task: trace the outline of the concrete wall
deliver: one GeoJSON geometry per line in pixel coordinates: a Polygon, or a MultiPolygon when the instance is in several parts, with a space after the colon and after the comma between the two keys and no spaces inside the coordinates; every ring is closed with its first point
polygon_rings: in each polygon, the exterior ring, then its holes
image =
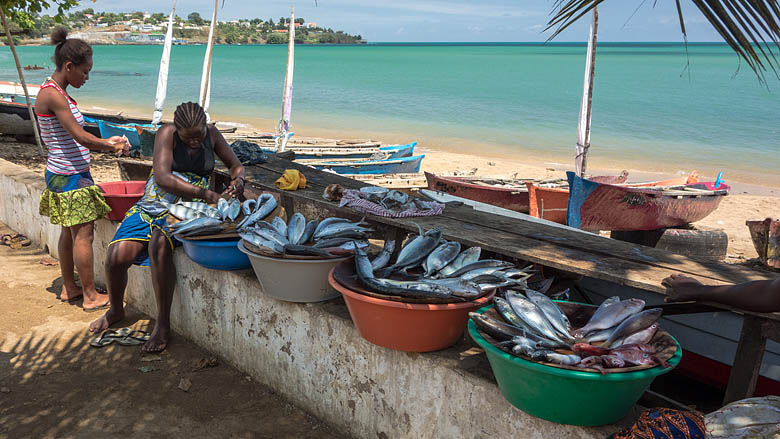
{"type": "MultiPolygon", "coordinates": [[[[278,301],[266,296],[252,271],[224,272],[205,269],[192,263],[180,249],[175,255],[178,282],[172,312],[172,324],[176,333],[219,355],[233,365],[333,426],[353,436],[371,438],[483,437],[500,438],[602,438],[617,430],[618,426],[587,428],[560,425],[535,418],[511,406],[502,396],[494,381],[485,357],[466,337],[452,348],[440,352],[421,354],[399,352],[372,345],[359,336],[341,299],[319,304],[297,304],[278,301]]],[[[42,225],[47,220],[37,215],[37,198],[42,190],[39,177],[0,160],[0,192],[4,201],[0,203],[0,220],[40,242],[49,243],[58,229],[42,225]],[[35,209],[14,207],[8,205],[34,205],[35,209]]],[[[127,300],[130,305],[152,316],[157,313],[149,269],[134,267],[130,271],[127,300]]],[[[100,266],[105,254],[105,248],[117,225],[101,219],[96,225],[95,255],[96,266],[100,266]]],[[[97,268],[96,279],[102,280],[102,268],[97,268]]],[[[550,398],[563,398],[567,395],[550,395],[550,398]]]]}

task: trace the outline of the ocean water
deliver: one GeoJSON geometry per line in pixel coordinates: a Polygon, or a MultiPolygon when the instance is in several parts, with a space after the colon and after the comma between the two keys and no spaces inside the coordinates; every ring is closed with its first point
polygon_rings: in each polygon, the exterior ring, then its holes
{"type": "MultiPolygon", "coordinates": [[[[380,44],[361,46],[297,46],[292,125],[297,134],[343,133],[342,138],[367,134],[389,141],[419,140],[421,146],[477,153],[506,154],[531,160],[571,164],[583,77],[585,49],[584,44],[487,44],[483,45],[427,44],[380,44]]],[[[625,167],[656,172],[681,172],[695,169],[711,175],[723,170],[725,178],[780,187],[780,80],[770,74],[767,85],[760,84],[753,73],[725,45],[689,45],[688,52],[679,44],[605,43],[598,46],[593,104],[590,163],[592,167],[625,167]]],[[[287,46],[217,46],[214,51],[211,113],[221,121],[239,121],[269,132],[279,118],[287,46]]],[[[95,46],[94,71],[83,89],[71,91],[77,100],[110,108],[152,113],[161,46],[95,46]]],[[[205,46],[174,46],[172,52],[166,118],[179,102],[197,99],[205,46]]],[[[18,48],[22,63],[51,66],[52,46],[18,48]]],[[[16,73],[8,48],[0,48],[0,80],[15,80],[16,73]]],[[[25,72],[29,82],[40,82],[51,70],[25,72]]]]}

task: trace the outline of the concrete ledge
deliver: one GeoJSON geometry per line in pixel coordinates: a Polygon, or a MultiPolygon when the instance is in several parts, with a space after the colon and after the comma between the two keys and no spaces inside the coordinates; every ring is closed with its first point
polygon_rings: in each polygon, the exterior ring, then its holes
{"type": "MultiPolygon", "coordinates": [[[[616,425],[594,428],[567,426],[541,420],[514,408],[502,396],[495,383],[485,356],[466,337],[449,350],[426,354],[403,353],[372,345],[359,336],[341,299],[319,304],[296,304],[277,301],[264,294],[252,271],[224,272],[205,269],[191,262],[182,251],[176,251],[177,284],[172,313],[173,328],[178,334],[219,355],[236,367],[277,391],[311,413],[346,433],[359,437],[444,437],[603,438],[621,427],[616,425]]],[[[45,226],[49,221],[37,214],[37,198],[42,190],[41,177],[0,160],[0,220],[41,243],[56,242],[58,228],[45,226]],[[17,207],[33,204],[35,209],[17,207]]],[[[127,298],[129,305],[153,316],[157,313],[149,269],[134,266],[130,271],[127,298]]],[[[105,220],[96,222],[95,237],[96,281],[102,281],[105,248],[118,224],[105,220]]],[[[563,398],[567,395],[550,395],[550,398],[563,398]]]]}

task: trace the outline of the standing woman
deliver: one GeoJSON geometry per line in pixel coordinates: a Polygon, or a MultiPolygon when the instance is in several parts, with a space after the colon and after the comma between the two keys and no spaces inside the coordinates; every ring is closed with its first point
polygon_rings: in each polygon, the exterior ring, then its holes
{"type": "Polygon", "coordinates": [[[153,168],[147,182],[144,197],[129,210],[108,247],[105,268],[111,307],[104,316],[91,323],[89,330],[94,333],[103,331],[124,318],[124,295],[128,279],[128,270],[132,265],[149,266],[157,304],[158,314],[152,334],[141,350],[148,352],[160,352],[167,347],[170,337],[170,314],[176,279],[176,273],[173,261],[173,249],[179,242],[174,240],[167,226],[168,211],[164,208],[160,209],[161,201],[175,203],[180,200],[196,200],[215,204],[221,195],[209,189],[209,181],[215,167],[216,157],[228,167],[232,181],[224,194],[235,198],[244,193],[244,169],[225,139],[213,124],[207,124],[207,117],[202,107],[192,101],[179,105],[175,110],[173,124],[166,124],[159,128],[155,136],[153,168]]]}
{"type": "Polygon", "coordinates": [[[66,92],[69,85],[79,89],[87,80],[93,64],[91,47],[81,39],[67,39],[67,30],[61,27],[54,30],[51,36],[52,43],[56,45],[54,56],[56,70],[40,89],[35,106],[42,139],[48,150],[45,178],[47,187],[41,197],[39,209],[40,215],[49,216],[51,224],[62,225],[58,246],[63,284],[60,299],[64,301],[72,301],[83,295],[83,309],[88,312],[104,308],[109,304],[107,295],[98,293],[94,285],[93,270],[93,222],[108,213],[110,209],[90,174],[90,149],[101,151],[110,151],[120,155],[129,151],[129,143],[121,137],[116,136],[109,139],[100,139],[83,130],[84,120],[75,102],[66,92]],[[76,286],[74,274],[74,264],[79,275],[81,287],[76,286]]]}

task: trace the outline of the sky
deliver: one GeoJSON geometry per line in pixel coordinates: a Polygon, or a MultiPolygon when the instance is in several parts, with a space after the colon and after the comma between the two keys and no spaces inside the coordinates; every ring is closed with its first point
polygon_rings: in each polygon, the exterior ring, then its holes
{"type": "MultiPolygon", "coordinates": [[[[551,31],[544,32],[554,0],[394,0],[384,1],[330,0],[315,0],[292,1],[288,0],[225,0],[225,5],[218,10],[218,21],[257,17],[264,19],[288,16],[291,5],[295,7],[296,15],[321,26],[356,34],[371,42],[531,42],[546,41],[551,31]]],[[[675,5],[673,0],[612,0],[600,5],[599,41],[655,42],[660,41],[683,42],[675,5]]],[[[126,12],[133,10],[168,13],[173,2],[154,0],[97,0],[81,2],[79,8],[93,8],[97,11],[126,12]]],[[[683,1],[683,11],[690,41],[722,41],[692,3],[683,1]]],[[[210,0],[178,0],[176,14],[185,17],[195,10],[205,17],[210,17],[215,3],[210,0]]],[[[557,37],[556,41],[586,41],[588,32],[588,18],[581,21],[557,37]]]]}

